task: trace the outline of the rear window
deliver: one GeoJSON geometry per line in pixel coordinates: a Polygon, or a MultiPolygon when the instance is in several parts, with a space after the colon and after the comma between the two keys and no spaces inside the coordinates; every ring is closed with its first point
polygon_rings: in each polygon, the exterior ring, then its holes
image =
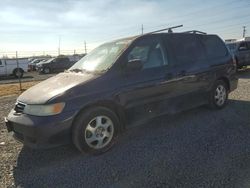
{"type": "Polygon", "coordinates": [[[174,50],[175,57],[178,63],[196,62],[200,60],[205,58],[205,52],[201,44],[195,35],[173,35],[173,36],[168,38],[169,41],[172,49],[174,50]]]}
{"type": "Polygon", "coordinates": [[[227,55],[227,49],[224,43],[221,39],[216,36],[207,36],[205,35],[201,37],[203,39],[201,40],[205,48],[206,54],[208,58],[214,58],[223,57],[227,55]]]}

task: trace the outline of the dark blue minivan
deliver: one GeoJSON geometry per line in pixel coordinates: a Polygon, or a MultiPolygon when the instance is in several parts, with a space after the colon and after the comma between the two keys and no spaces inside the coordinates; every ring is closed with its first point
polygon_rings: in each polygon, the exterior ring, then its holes
{"type": "Polygon", "coordinates": [[[13,131],[15,137],[26,145],[35,148],[44,148],[61,145],[71,142],[82,152],[95,153],[101,153],[111,148],[119,134],[133,123],[165,114],[171,114],[206,104],[215,109],[221,109],[227,104],[228,94],[237,88],[236,65],[223,41],[217,35],[211,35],[192,33],[155,33],[122,39],[103,44],[84,57],[69,69],[32,87],[19,96],[14,108],[5,120],[8,131],[13,131]]]}

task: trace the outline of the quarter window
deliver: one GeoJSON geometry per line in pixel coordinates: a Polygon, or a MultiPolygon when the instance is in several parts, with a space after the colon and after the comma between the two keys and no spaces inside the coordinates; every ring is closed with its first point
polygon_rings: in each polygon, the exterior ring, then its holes
{"type": "Polygon", "coordinates": [[[223,57],[227,55],[227,49],[225,45],[218,37],[214,36],[202,36],[202,41],[205,48],[207,57],[210,58],[214,58],[223,57]]]}

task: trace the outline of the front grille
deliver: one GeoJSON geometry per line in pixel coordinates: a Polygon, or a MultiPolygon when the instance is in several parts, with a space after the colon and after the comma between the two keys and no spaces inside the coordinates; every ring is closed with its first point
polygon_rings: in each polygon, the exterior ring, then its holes
{"type": "Polygon", "coordinates": [[[25,104],[18,102],[17,102],[14,109],[16,113],[23,113],[25,106],[25,104]]]}

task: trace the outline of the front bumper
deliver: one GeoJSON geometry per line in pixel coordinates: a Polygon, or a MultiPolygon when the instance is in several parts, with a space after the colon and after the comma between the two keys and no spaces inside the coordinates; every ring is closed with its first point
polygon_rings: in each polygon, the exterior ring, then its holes
{"type": "Polygon", "coordinates": [[[71,130],[74,114],[74,112],[61,113],[61,114],[53,116],[41,117],[24,114],[16,114],[13,109],[5,120],[5,123],[8,131],[14,133],[13,137],[20,141],[25,145],[32,148],[49,148],[58,146],[66,144],[71,142],[71,130]]]}

